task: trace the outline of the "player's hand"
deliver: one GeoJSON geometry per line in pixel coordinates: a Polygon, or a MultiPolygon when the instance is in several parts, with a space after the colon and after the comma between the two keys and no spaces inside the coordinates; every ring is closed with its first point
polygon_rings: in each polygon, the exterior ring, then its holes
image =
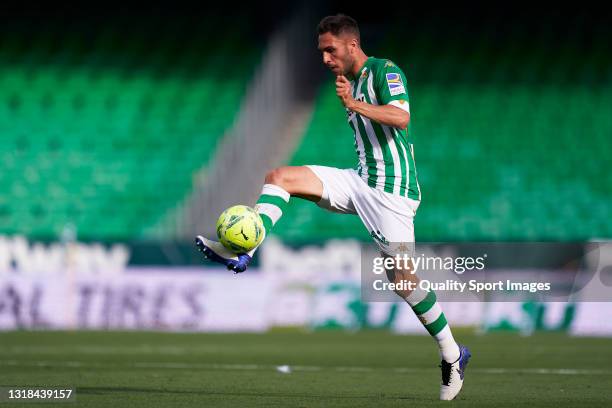
{"type": "Polygon", "coordinates": [[[335,86],[336,84],[336,91],[337,95],[343,104],[346,108],[351,109],[355,101],[351,93],[351,85],[347,78],[342,75],[338,75],[336,79],[335,86]]]}

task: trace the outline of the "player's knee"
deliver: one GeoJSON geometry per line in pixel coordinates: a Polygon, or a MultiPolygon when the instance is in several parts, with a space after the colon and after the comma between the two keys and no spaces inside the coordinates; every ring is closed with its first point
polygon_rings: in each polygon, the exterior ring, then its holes
{"type": "Polygon", "coordinates": [[[280,167],[272,170],[267,173],[265,179],[265,184],[272,184],[277,185],[282,187],[286,187],[290,180],[284,167],[280,167]]]}
{"type": "Polygon", "coordinates": [[[416,285],[415,276],[411,273],[411,269],[406,270],[404,269],[394,269],[387,269],[386,272],[387,278],[391,283],[399,284],[394,291],[398,296],[404,299],[409,296],[412,292],[411,286],[407,286],[409,282],[413,282],[412,285],[416,285]]]}

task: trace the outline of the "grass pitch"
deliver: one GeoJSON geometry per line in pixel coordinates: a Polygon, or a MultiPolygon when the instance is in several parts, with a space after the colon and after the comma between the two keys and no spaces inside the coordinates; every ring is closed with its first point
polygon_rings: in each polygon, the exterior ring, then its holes
{"type": "MultiPolygon", "coordinates": [[[[493,334],[481,336],[456,331],[455,336],[470,348],[473,355],[459,399],[451,403],[437,401],[440,376],[436,346],[430,337],[422,336],[398,336],[383,332],[342,333],[338,332],[313,333],[275,332],[264,334],[195,334],[135,332],[0,332],[0,386],[73,386],[77,388],[77,402],[67,406],[108,407],[164,407],[183,406],[206,407],[391,407],[465,406],[474,407],[528,406],[532,407],[593,406],[612,406],[612,339],[571,338],[560,334],[539,334],[529,338],[514,334],[493,334]],[[277,366],[290,366],[291,373],[278,372],[277,366]]],[[[22,407],[29,404],[5,403],[22,407]]]]}

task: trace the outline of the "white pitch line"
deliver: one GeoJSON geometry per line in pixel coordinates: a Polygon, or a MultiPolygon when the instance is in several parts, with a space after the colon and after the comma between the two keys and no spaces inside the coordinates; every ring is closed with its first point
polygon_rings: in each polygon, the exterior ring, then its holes
{"type": "MultiPolygon", "coordinates": [[[[245,364],[186,363],[174,362],[137,362],[129,364],[112,364],[96,362],[68,361],[34,361],[0,360],[0,366],[49,367],[88,368],[144,368],[177,369],[187,370],[191,369],[260,371],[275,370],[277,366],[273,365],[245,364]]],[[[556,369],[550,368],[473,368],[468,372],[486,374],[522,374],[545,375],[612,375],[612,370],[560,368],[556,369]]],[[[422,372],[430,368],[399,367],[395,368],[380,367],[312,366],[297,366],[291,366],[292,371],[310,372],[315,371],[358,372],[391,371],[398,373],[413,373],[422,372]]]]}
{"type": "Polygon", "coordinates": [[[220,346],[199,346],[191,347],[169,346],[153,346],[145,344],[131,346],[75,346],[71,347],[53,346],[15,346],[4,348],[2,354],[29,354],[33,353],[56,354],[61,354],[75,352],[82,354],[155,354],[184,355],[198,353],[206,353],[217,352],[225,350],[232,350],[228,347],[220,346]]]}

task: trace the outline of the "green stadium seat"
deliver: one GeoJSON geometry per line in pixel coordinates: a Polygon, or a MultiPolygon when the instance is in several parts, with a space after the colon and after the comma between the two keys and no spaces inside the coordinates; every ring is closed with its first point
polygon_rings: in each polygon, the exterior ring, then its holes
{"type": "Polygon", "coordinates": [[[179,202],[183,201],[192,188],[192,175],[210,160],[220,139],[230,127],[240,106],[240,99],[262,49],[255,42],[244,48],[242,29],[249,29],[248,21],[232,30],[234,37],[227,37],[228,48],[216,47],[203,53],[197,38],[205,39],[213,24],[205,24],[194,32],[194,41],[176,47],[172,42],[181,29],[179,24],[173,26],[152,50],[137,28],[127,34],[113,26],[97,39],[93,48],[81,39],[64,32],[60,51],[41,33],[35,34],[31,45],[22,44],[19,36],[6,35],[0,46],[0,141],[3,169],[0,175],[0,217],[0,233],[22,233],[34,238],[57,238],[66,224],[74,224],[81,239],[134,239],[143,237],[143,232],[159,222],[179,202]],[[233,61],[236,54],[241,64],[227,70],[225,61],[233,61]],[[223,80],[223,93],[215,89],[223,80]]]}

